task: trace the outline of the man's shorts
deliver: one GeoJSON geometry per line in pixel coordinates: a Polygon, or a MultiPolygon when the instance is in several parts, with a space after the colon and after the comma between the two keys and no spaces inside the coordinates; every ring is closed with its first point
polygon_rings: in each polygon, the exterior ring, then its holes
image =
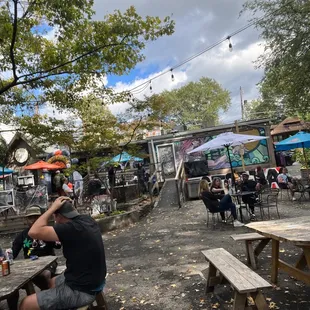
{"type": "Polygon", "coordinates": [[[55,283],[56,287],[47,290],[41,291],[37,293],[37,298],[38,304],[41,310],[72,309],[77,308],[94,303],[96,296],[94,293],[93,295],[82,292],[76,290],[72,290],[69,286],[65,284],[65,280],[64,273],[56,277],[55,283]]]}

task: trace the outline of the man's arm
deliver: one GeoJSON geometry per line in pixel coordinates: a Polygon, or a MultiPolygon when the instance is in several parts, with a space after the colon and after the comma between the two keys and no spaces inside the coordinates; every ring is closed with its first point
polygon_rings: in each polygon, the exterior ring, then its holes
{"type": "Polygon", "coordinates": [[[12,245],[13,259],[15,259],[18,255],[23,246],[22,233],[20,233],[14,240],[12,245]]]}
{"type": "Polygon", "coordinates": [[[48,221],[51,216],[57,211],[68,198],[66,197],[58,197],[53,203],[49,209],[38,218],[32,226],[28,233],[28,235],[34,239],[37,239],[47,241],[59,241],[58,235],[56,233],[53,227],[52,226],[48,226],[48,221]]]}

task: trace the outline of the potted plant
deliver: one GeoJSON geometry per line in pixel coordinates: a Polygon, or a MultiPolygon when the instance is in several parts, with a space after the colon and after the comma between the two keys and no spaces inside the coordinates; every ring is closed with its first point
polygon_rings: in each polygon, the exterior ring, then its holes
{"type": "Polygon", "coordinates": [[[295,154],[296,161],[300,163],[301,165],[301,170],[300,168],[302,180],[303,179],[307,179],[309,178],[310,170],[310,149],[296,149],[295,154]]]}

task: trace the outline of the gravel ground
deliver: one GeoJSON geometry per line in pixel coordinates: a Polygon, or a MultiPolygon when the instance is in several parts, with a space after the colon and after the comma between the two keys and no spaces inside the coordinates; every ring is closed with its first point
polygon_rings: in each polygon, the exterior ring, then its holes
{"type": "MultiPolygon", "coordinates": [[[[223,247],[242,261],[246,262],[244,244],[235,242],[229,237],[231,234],[248,232],[248,228],[233,228],[232,225],[219,223],[214,230],[206,225],[206,211],[201,201],[190,201],[181,209],[169,206],[155,209],[139,223],[125,229],[111,232],[103,236],[106,251],[108,270],[107,284],[105,290],[110,310],[119,310],[152,309],[156,310],[171,309],[187,310],[192,309],[232,309],[232,290],[227,286],[217,287],[214,294],[205,295],[205,281],[202,271],[208,267],[200,250],[217,247],[223,247]]],[[[280,271],[278,285],[264,292],[271,309],[293,310],[310,310],[310,289],[301,282],[295,280],[280,271]]],[[[281,217],[286,218],[310,215],[310,202],[294,203],[286,200],[281,202],[279,208],[281,217]]],[[[265,280],[270,280],[271,247],[267,246],[259,257],[259,267],[257,271],[265,280]]],[[[301,251],[289,244],[281,243],[281,255],[284,260],[293,263],[301,251]]],[[[4,247],[8,246],[13,236],[0,238],[0,244],[4,247]]],[[[0,303],[0,309],[5,309],[5,302],[0,303]]]]}

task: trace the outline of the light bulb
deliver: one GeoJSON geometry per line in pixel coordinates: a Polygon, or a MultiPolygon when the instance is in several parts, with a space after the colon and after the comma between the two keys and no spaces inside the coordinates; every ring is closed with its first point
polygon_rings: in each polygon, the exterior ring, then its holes
{"type": "Polygon", "coordinates": [[[232,38],[229,36],[228,35],[227,39],[229,42],[229,51],[232,52],[233,51],[233,47],[230,39],[232,38]]]}
{"type": "Polygon", "coordinates": [[[169,70],[171,71],[171,79],[173,83],[175,79],[175,77],[174,79],[173,69],[169,70]]]}

